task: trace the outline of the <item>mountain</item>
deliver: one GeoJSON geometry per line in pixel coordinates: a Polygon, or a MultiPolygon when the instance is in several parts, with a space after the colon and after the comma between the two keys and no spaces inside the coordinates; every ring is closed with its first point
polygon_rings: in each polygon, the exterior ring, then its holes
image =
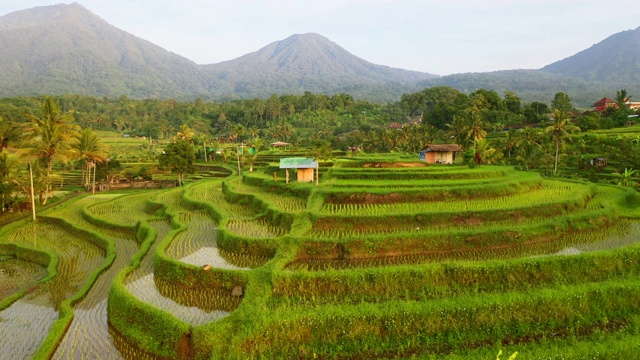
{"type": "Polygon", "coordinates": [[[541,70],[545,72],[575,77],[590,81],[616,83],[620,86],[637,85],[640,81],[640,26],[634,30],[628,30],[613,35],[583,51],[572,56],[545,66],[541,70]]]}
{"type": "Polygon", "coordinates": [[[44,6],[12,13],[0,17],[0,46],[2,53],[0,60],[0,96],[76,93],[88,95],[113,96],[125,95],[138,98],[161,97],[185,98],[208,93],[207,87],[211,84],[204,81],[205,75],[200,66],[189,60],[167,51],[158,46],[116,28],[78,4],[74,3],[69,5],[44,6]]]}
{"type": "Polygon", "coordinates": [[[631,95],[640,96],[640,28],[618,33],[575,55],[537,70],[513,70],[484,73],[457,74],[441,77],[426,73],[398,69],[370,63],[350,53],[321,35],[311,33],[294,35],[236,59],[215,64],[200,65],[115,27],[78,4],[39,7],[15,12],[0,17],[0,97],[30,95],[71,93],[99,96],[127,96],[137,98],[172,98],[183,100],[198,97],[220,100],[261,97],[266,98],[274,94],[301,94],[306,91],[330,94],[345,92],[359,99],[366,98],[373,101],[397,101],[402,94],[420,91],[426,87],[441,85],[451,86],[467,93],[482,88],[499,92],[513,91],[525,102],[537,101],[550,102],[555,93],[562,91],[575,100],[574,106],[588,107],[598,98],[614,96],[616,91],[625,88],[631,95]]]}
{"type": "Polygon", "coordinates": [[[159,98],[170,97],[180,99],[197,97],[223,99],[255,97],[267,97],[273,94],[300,94],[306,91],[325,93],[348,92],[357,97],[392,101],[406,92],[413,91],[418,81],[435,77],[433,75],[372,64],[351,54],[331,41],[317,34],[294,35],[282,41],[275,42],[254,53],[248,54],[237,59],[217,64],[200,65],[119,29],[111,25],[77,3],[37,7],[0,16],[0,48],[4,49],[0,62],[0,96],[73,93],[101,96],[117,96],[124,95],[137,98],[159,98]]]}
{"type": "Polygon", "coordinates": [[[589,107],[597,100],[603,97],[614,97],[617,90],[626,89],[634,98],[640,96],[640,27],[634,30],[625,31],[615,34],[579,53],[536,70],[514,70],[480,73],[456,74],[420,82],[418,86],[425,87],[441,85],[450,86],[466,93],[482,88],[494,90],[501,94],[507,91],[513,91],[526,102],[537,101],[549,103],[556,92],[564,92],[570,95],[576,107],[589,107]]]}
{"type": "Polygon", "coordinates": [[[394,68],[373,64],[353,55],[330,40],[318,34],[310,33],[293,35],[281,41],[274,42],[254,52],[230,61],[204,66],[215,79],[222,80],[234,85],[233,93],[241,97],[264,97],[276,93],[301,93],[305,91],[324,93],[350,92],[384,86],[406,90],[408,86],[414,86],[418,81],[438,77],[431,74],[394,68]]]}

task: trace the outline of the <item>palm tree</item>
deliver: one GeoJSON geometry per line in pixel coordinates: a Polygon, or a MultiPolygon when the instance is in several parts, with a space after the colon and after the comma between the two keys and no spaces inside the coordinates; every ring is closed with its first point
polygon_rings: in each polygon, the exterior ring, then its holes
{"type": "Polygon", "coordinates": [[[468,122],[467,126],[468,130],[466,135],[467,139],[471,140],[473,143],[473,147],[475,150],[477,142],[483,139],[487,135],[487,131],[485,129],[485,124],[482,118],[477,110],[472,110],[467,112],[468,122]]]}
{"type": "Polygon", "coordinates": [[[477,142],[475,151],[479,156],[483,163],[488,164],[493,164],[501,160],[504,153],[496,151],[496,149],[492,147],[486,139],[482,139],[477,142]]]}
{"type": "Polygon", "coordinates": [[[52,187],[52,182],[53,162],[58,161],[65,163],[74,156],[74,151],[71,146],[77,135],[77,126],[71,123],[73,111],[69,111],[63,114],[60,110],[59,106],[50,97],[44,100],[41,110],[41,118],[27,113],[26,116],[30,121],[25,132],[25,140],[24,147],[18,151],[19,155],[26,157],[30,163],[33,158],[38,159],[46,170],[46,191],[44,203],[49,196],[49,193],[52,187]]]}
{"type": "Polygon", "coordinates": [[[514,147],[517,144],[516,133],[515,129],[512,126],[505,134],[505,140],[504,138],[505,145],[508,151],[508,159],[511,159],[511,154],[514,147]]]}
{"type": "Polygon", "coordinates": [[[545,128],[545,133],[550,134],[555,144],[555,157],[554,174],[557,173],[558,161],[560,148],[563,143],[565,138],[569,137],[569,134],[574,131],[580,131],[579,127],[572,125],[566,113],[561,110],[556,109],[554,112],[555,116],[555,120],[554,124],[545,128]]]}
{"type": "Polygon", "coordinates": [[[469,131],[468,125],[463,117],[458,116],[454,116],[452,123],[446,124],[449,129],[447,134],[456,144],[464,145],[467,138],[469,131]]]}
{"type": "Polygon", "coordinates": [[[10,144],[19,142],[22,135],[22,130],[20,126],[12,124],[7,121],[0,115],[0,154],[6,148],[10,146],[10,144]]]}
{"type": "Polygon", "coordinates": [[[104,162],[108,156],[108,148],[100,139],[92,129],[85,129],[80,132],[76,138],[78,140],[73,145],[73,147],[76,151],[76,159],[85,161],[85,170],[83,170],[83,181],[85,186],[91,182],[90,175],[90,171],[91,167],[98,163],[104,162]]]}
{"type": "Polygon", "coordinates": [[[173,139],[174,141],[179,140],[185,140],[190,141],[192,142],[194,135],[195,137],[195,132],[189,128],[188,124],[183,124],[180,131],[175,135],[173,139]]]}
{"type": "Polygon", "coordinates": [[[543,151],[539,146],[524,148],[520,151],[516,157],[516,160],[521,166],[524,170],[529,170],[537,167],[542,164],[546,163],[546,157],[550,156],[543,151]]]}
{"type": "Polygon", "coordinates": [[[615,102],[617,106],[618,109],[624,109],[626,108],[626,104],[629,100],[630,97],[628,95],[626,90],[624,89],[623,89],[616,92],[615,102]]]}

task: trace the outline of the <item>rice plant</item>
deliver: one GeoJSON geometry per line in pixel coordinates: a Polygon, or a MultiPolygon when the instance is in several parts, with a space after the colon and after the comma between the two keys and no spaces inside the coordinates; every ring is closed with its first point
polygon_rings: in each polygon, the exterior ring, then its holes
{"type": "Polygon", "coordinates": [[[369,204],[334,204],[326,203],[322,206],[321,213],[336,216],[372,216],[396,214],[408,214],[426,212],[438,213],[443,212],[459,212],[480,211],[513,209],[547,203],[551,204],[563,201],[584,199],[585,195],[590,195],[587,186],[573,183],[560,184],[552,181],[544,181],[544,187],[524,193],[491,198],[469,199],[415,203],[369,204]]]}
{"type": "Polygon", "coordinates": [[[287,231],[281,227],[270,225],[265,219],[238,220],[230,220],[227,224],[227,229],[240,236],[258,238],[273,238],[285,235],[287,231]]]}
{"type": "Polygon", "coordinates": [[[145,205],[148,199],[156,194],[157,190],[152,192],[144,192],[122,196],[110,201],[96,204],[87,208],[90,213],[97,217],[102,218],[111,223],[126,225],[134,225],[141,220],[146,220],[154,216],[145,212],[145,205]]]}

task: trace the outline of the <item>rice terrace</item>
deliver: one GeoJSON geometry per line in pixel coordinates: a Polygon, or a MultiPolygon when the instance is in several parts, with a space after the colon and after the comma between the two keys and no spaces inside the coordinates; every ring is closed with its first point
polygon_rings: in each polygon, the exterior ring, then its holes
{"type": "Polygon", "coordinates": [[[37,221],[14,222],[1,230],[0,292],[0,347],[14,358],[245,359],[495,358],[499,351],[519,352],[521,358],[554,358],[560,353],[576,359],[637,354],[640,324],[640,245],[639,196],[635,189],[542,177],[539,173],[517,171],[511,166],[430,165],[382,156],[338,157],[321,165],[318,183],[286,182],[277,160],[288,153],[264,153],[256,157],[256,171],[239,173],[232,163],[209,168],[219,177],[195,176],[186,186],[177,188],[86,193],[39,213],[37,221]]]}

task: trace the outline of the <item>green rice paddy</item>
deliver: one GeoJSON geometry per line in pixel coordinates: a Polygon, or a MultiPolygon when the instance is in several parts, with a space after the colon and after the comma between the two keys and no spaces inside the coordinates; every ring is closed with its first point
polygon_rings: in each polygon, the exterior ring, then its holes
{"type": "Polygon", "coordinates": [[[394,167],[361,159],[323,170],[320,184],[274,181],[271,169],[223,178],[205,176],[181,189],[132,191],[81,197],[41,214],[39,220],[0,230],[0,242],[57,254],[57,274],[46,281],[46,266],[5,254],[0,256],[0,300],[16,297],[0,311],[0,347],[18,358],[185,358],[266,359],[279,358],[358,359],[381,358],[494,358],[500,349],[520,352],[518,358],[615,358],[629,353],[624,344],[639,344],[640,302],[640,197],[631,189],[544,178],[505,167],[413,166],[394,167]],[[63,323],[68,306],[74,315],[63,323]]]}

